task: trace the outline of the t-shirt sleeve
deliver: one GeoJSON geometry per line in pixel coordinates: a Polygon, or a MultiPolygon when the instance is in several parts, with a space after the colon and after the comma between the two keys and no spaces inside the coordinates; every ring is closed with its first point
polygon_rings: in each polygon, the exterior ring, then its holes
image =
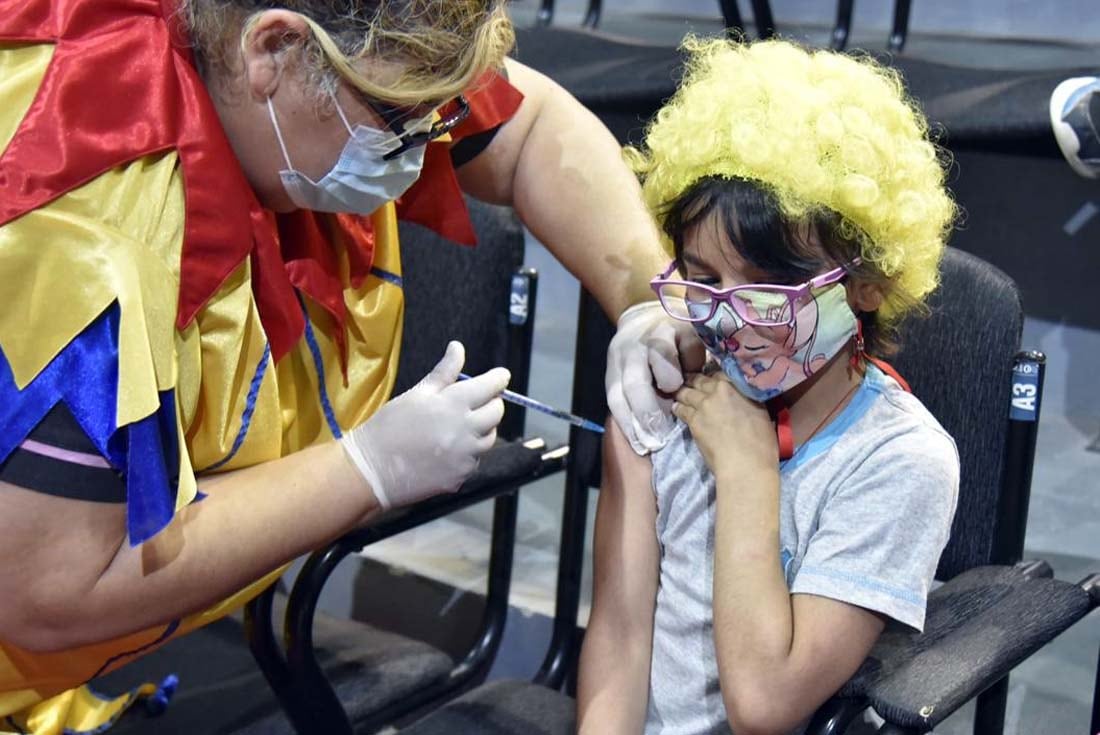
{"type": "Polygon", "coordinates": [[[0,481],[51,495],[86,501],[110,503],[124,503],[126,499],[125,479],[112,467],[80,426],[64,402],[54,405],[27,437],[0,464],[0,481]]]}
{"type": "Polygon", "coordinates": [[[450,154],[453,164],[456,169],[474,159],[488,147],[500,129],[499,125],[488,130],[465,137],[453,144],[450,149],[450,154]]]}
{"type": "Polygon", "coordinates": [[[68,191],[0,227],[5,253],[0,262],[0,277],[15,308],[0,313],[0,458],[7,482],[38,491],[101,502],[125,501],[128,541],[132,545],[143,543],[169,524],[176,510],[193,500],[197,491],[176,391],[179,372],[176,318],[179,294],[170,261],[181,245],[184,229],[183,179],[175,152],[162,152],[113,167],[74,190],[68,191]],[[70,222],[72,227],[56,228],[58,221],[70,222]]]}
{"type": "Polygon", "coordinates": [[[450,155],[455,169],[475,158],[488,147],[500,129],[515,113],[522,99],[522,94],[510,84],[506,68],[485,72],[465,95],[470,106],[470,114],[466,121],[455,130],[453,136],[454,141],[450,147],[450,155]]]}
{"type": "Polygon", "coordinates": [[[881,613],[919,631],[923,629],[927,600],[939,558],[949,536],[958,493],[959,463],[954,443],[946,434],[929,429],[893,437],[872,451],[829,497],[791,585],[791,593],[816,594],[881,613]]]}
{"type": "MultiPolygon", "coordinates": [[[[0,479],[14,485],[52,495],[97,502],[125,502],[127,507],[127,532],[131,545],[137,545],[152,537],[169,523],[177,508],[194,498],[195,487],[181,427],[174,388],[161,388],[151,381],[143,387],[154,397],[154,410],[122,423],[119,405],[129,406],[126,396],[119,395],[124,389],[136,393],[142,385],[128,384],[119,377],[125,366],[120,344],[121,310],[117,303],[110,306],[72,340],[25,386],[18,386],[6,354],[0,350],[0,479]]],[[[141,356],[150,345],[141,345],[135,352],[141,356]]]]}

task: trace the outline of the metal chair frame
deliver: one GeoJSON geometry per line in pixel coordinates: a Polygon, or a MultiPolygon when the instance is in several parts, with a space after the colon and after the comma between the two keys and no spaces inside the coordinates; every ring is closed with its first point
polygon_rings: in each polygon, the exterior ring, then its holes
{"type": "MultiPolygon", "coordinates": [[[[284,644],[278,644],[271,619],[274,585],[250,603],[245,610],[246,636],[255,658],[296,731],[348,735],[354,730],[339,699],[319,663],[313,647],[313,620],[322,588],[339,563],[370,544],[483,501],[495,498],[486,606],[475,642],[444,679],[420,690],[411,697],[373,712],[367,719],[354,724],[358,728],[376,728],[457,693],[488,671],[501,642],[507,613],[520,486],[565,468],[568,447],[546,452],[536,445],[528,450],[543,453],[534,472],[499,483],[479,485],[476,476],[457,494],[433,498],[411,507],[390,513],[371,525],[348,534],[308,558],[290,594],[284,624],[284,644]]],[[[513,320],[509,327],[507,366],[512,370],[512,385],[518,392],[527,392],[537,293],[537,273],[524,268],[513,276],[513,294],[518,286],[527,296],[527,314],[520,324],[513,320]]],[[[497,434],[519,447],[525,416],[523,408],[510,405],[497,434]]]]}

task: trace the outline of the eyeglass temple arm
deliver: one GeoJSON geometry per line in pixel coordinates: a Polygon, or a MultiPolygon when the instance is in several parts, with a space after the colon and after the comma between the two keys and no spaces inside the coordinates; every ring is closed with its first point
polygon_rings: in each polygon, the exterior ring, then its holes
{"type": "Polygon", "coordinates": [[[677,269],[677,263],[674,259],[666,269],[652,279],[650,281],[660,280],[664,280],[668,279],[671,274],[677,269]]]}
{"type": "Polygon", "coordinates": [[[849,274],[849,269],[859,266],[862,262],[861,258],[857,257],[848,263],[839,267],[840,268],[815,277],[809,281],[807,285],[811,288],[818,288],[838,281],[845,276],[849,274]],[[840,269],[840,273],[835,272],[840,269]]]}

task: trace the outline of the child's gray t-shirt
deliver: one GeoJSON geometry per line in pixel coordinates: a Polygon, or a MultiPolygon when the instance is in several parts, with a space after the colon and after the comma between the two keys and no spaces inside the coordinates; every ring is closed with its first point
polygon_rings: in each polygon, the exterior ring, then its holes
{"type": "MultiPolygon", "coordinates": [[[[958,492],[959,462],[954,442],[921,403],[873,366],[848,406],[829,424],[780,466],[780,558],[790,592],[819,595],[873,610],[919,630],[923,629],[926,601],[940,555],[948,539],[958,492]]],[[[656,530],[660,548],[660,572],[655,614],[646,735],[695,735],[730,732],[720,692],[712,625],[715,482],[685,425],[679,424],[666,447],[652,456],[657,509],[656,530]]]]}

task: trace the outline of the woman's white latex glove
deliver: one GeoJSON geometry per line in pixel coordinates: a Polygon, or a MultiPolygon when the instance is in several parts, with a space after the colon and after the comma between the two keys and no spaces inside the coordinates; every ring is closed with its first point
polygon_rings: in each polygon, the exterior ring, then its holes
{"type": "Polygon", "coordinates": [[[431,372],[414,387],[386,403],[367,421],[343,435],[340,441],[347,455],[368,483],[383,510],[414,503],[436,494],[455,491],[478,466],[481,455],[493,446],[504,409],[500,395],[510,380],[509,370],[495,368],[479,376],[457,382],[465,359],[464,346],[453,340],[448,345],[444,356],[431,372]]]}
{"type": "Polygon", "coordinates": [[[609,409],[635,452],[643,455],[661,448],[667,442],[673,423],[670,411],[672,400],[657,393],[672,394],[684,384],[684,369],[699,369],[705,358],[705,349],[691,325],[668,316],[657,300],[635,304],[623,312],[618,321],[617,331],[610,343],[605,384],[609,409]]]}

